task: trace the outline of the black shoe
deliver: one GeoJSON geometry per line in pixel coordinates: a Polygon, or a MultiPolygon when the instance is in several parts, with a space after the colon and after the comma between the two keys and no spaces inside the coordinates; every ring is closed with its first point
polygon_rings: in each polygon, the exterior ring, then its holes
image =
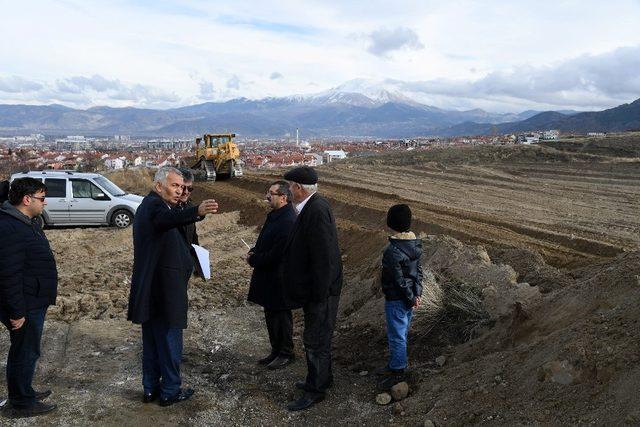
{"type": "Polygon", "coordinates": [[[393,375],[388,375],[383,378],[378,382],[377,387],[380,391],[388,391],[395,385],[401,382],[406,381],[406,378],[404,374],[397,374],[393,375]]]}
{"type": "MultiPolygon", "coordinates": [[[[295,384],[295,388],[301,390],[307,390],[306,381],[296,381],[295,384]]],[[[328,389],[332,387],[333,385],[333,379],[331,379],[326,386],[325,389],[328,389]]]]}
{"type": "Polygon", "coordinates": [[[51,395],[51,390],[44,390],[46,391],[36,392],[35,393],[35,399],[39,401],[41,401],[45,399],[51,395]]]}
{"type": "Polygon", "coordinates": [[[54,404],[49,404],[37,401],[33,405],[24,408],[12,406],[7,407],[4,411],[4,416],[11,418],[26,418],[33,417],[46,414],[56,409],[58,407],[54,404]]]}
{"type": "Polygon", "coordinates": [[[172,404],[182,402],[187,400],[194,394],[194,390],[190,388],[181,390],[178,394],[171,398],[167,399],[160,398],[159,405],[164,407],[172,405],[172,404]]]}
{"type": "Polygon", "coordinates": [[[143,403],[150,403],[154,401],[158,398],[160,394],[159,391],[154,391],[152,392],[145,392],[143,396],[143,403]]]}
{"type": "Polygon", "coordinates": [[[258,360],[257,363],[261,365],[267,365],[269,364],[278,357],[278,354],[276,353],[271,353],[271,354],[264,358],[258,360]]]}
{"type": "Polygon", "coordinates": [[[267,369],[274,370],[281,369],[289,365],[294,362],[295,358],[294,356],[277,356],[274,360],[267,365],[267,369]]]}
{"type": "Polygon", "coordinates": [[[380,376],[387,376],[402,375],[405,373],[405,369],[391,369],[387,364],[383,367],[375,370],[375,375],[380,376]]]}
{"type": "Polygon", "coordinates": [[[287,409],[291,411],[298,411],[306,409],[323,400],[324,400],[325,396],[324,394],[314,394],[306,392],[301,397],[295,401],[288,403],[287,409]]]}

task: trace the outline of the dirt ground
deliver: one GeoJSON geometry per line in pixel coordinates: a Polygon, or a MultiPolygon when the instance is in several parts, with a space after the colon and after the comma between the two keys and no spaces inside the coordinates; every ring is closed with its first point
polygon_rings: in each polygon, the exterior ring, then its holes
{"type": "MultiPolygon", "coordinates": [[[[41,425],[231,425],[334,424],[461,425],[490,424],[501,425],[640,425],[640,216],[640,138],[560,142],[541,146],[456,148],[346,160],[319,168],[321,192],[330,199],[337,217],[346,274],[334,344],[335,384],[326,401],[303,413],[288,413],[284,407],[296,394],[292,384],[306,374],[300,337],[301,316],[296,314],[295,340],[299,359],[290,369],[271,373],[254,363],[269,351],[261,309],[245,302],[250,270],[242,259],[245,249],[239,238],[253,243],[268,207],[261,199],[267,185],[281,172],[251,173],[235,181],[197,184],[196,199],[215,196],[224,211],[198,224],[202,244],[212,250],[213,280],[192,279],[190,286],[190,324],[185,333],[184,382],[197,390],[193,400],[167,409],[140,403],[140,330],[124,320],[132,262],[131,230],[104,228],[49,229],[47,233],[57,258],[60,275],[59,303],[49,310],[36,384],[52,388],[59,411],[36,421],[41,425]],[[400,202],[412,205],[414,224],[424,243],[423,263],[431,278],[433,311],[417,311],[410,335],[409,396],[396,405],[377,405],[374,369],[385,364],[386,352],[382,297],[378,283],[380,252],[385,243],[384,216],[389,205],[400,202]],[[446,301],[460,288],[477,299],[475,317],[446,301]]],[[[151,180],[146,172],[130,171],[111,178],[124,188],[142,195],[151,180]]],[[[35,425],[35,421],[20,420],[11,425],[35,425]]],[[[0,336],[0,348],[7,348],[7,335],[0,336]]]]}

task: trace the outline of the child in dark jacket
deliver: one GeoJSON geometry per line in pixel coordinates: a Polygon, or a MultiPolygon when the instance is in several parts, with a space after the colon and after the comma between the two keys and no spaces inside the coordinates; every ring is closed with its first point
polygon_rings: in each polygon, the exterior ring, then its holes
{"type": "Polygon", "coordinates": [[[390,358],[386,369],[387,373],[402,375],[407,367],[407,338],[413,313],[413,309],[419,306],[422,292],[422,282],[423,274],[421,265],[422,243],[411,230],[411,210],[406,204],[400,204],[390,207],[387,216],[387,226],[394,232],[389,238],[389,243],[384,250],[382,261],[382,274],[381,283],[385,298],[385,310],[390,358]]]}

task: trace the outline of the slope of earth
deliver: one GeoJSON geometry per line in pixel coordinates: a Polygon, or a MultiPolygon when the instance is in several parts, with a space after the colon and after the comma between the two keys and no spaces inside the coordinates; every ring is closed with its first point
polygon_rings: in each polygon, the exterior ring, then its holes
{"type": "MultiPolygon", "coordinates": [[[[504,246],[533,249],[541,253],[547,261],[556,266],[575,266],[602,257],[610,257],[629,249],[637,248],[640,243],[640,218],[637,213],[640,205],[640,158],[636,155],[640,142],[639,137],[633,143],[635,157],[618,156],[614,141],[609,141],[610,155],[594,154],[544,146],[481,147],[464,147],[400,153],[331,163],[319,169],[322,192],[333,201],[339,217],[347,221],[357,218],[360,223],[376,229],[385,226],[382,220],[387,208],[394,203],[409,203],[414,213],[415,227],[418,231],[447,234],[463,240],[504,246]]],[[[241,205],[243,200],[258,197],[268,182],[279,177],[279,173],[250,175],[234,183],[216,183],[222,198],[228,190],[233,207],[241,205]]]]}

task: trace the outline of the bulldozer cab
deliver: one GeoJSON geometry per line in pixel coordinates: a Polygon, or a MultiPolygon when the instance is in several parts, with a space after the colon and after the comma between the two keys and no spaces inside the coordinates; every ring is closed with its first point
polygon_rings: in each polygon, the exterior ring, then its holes
{"type": "Polygon", "coordinates": [[[228,143],[233,141],[235,134],[204,134],[205,142],[205,147],[208,148],[219,147],[220,145],[224,145],[228,143]]]}
{"type": "Polygon", "coordinates": [[[233,141],[235,133],[225,133],[223,134],[206,134],[201,138],[196,136],[195,143],[196,164],[191,167],[194,169],[202,169],[206,174],[206,179],[211,180],[228,178],[234,176],[241,176],[242,172],[240,156],[240,152],[237,145],[233,141]]]}
{"type": "Polygon", "coordinates": [[[237,154],[239,157],[239,150],[236,154],[237,146],[233,143],[233,139],[236,135],[232,133],[228,134],[205,134],[203,138],[197,137],[195,142],[196,144],[196,152],[198,157],[204,157],[209,160],[220,155],[224,155],[233,157],[237,154]]]}

